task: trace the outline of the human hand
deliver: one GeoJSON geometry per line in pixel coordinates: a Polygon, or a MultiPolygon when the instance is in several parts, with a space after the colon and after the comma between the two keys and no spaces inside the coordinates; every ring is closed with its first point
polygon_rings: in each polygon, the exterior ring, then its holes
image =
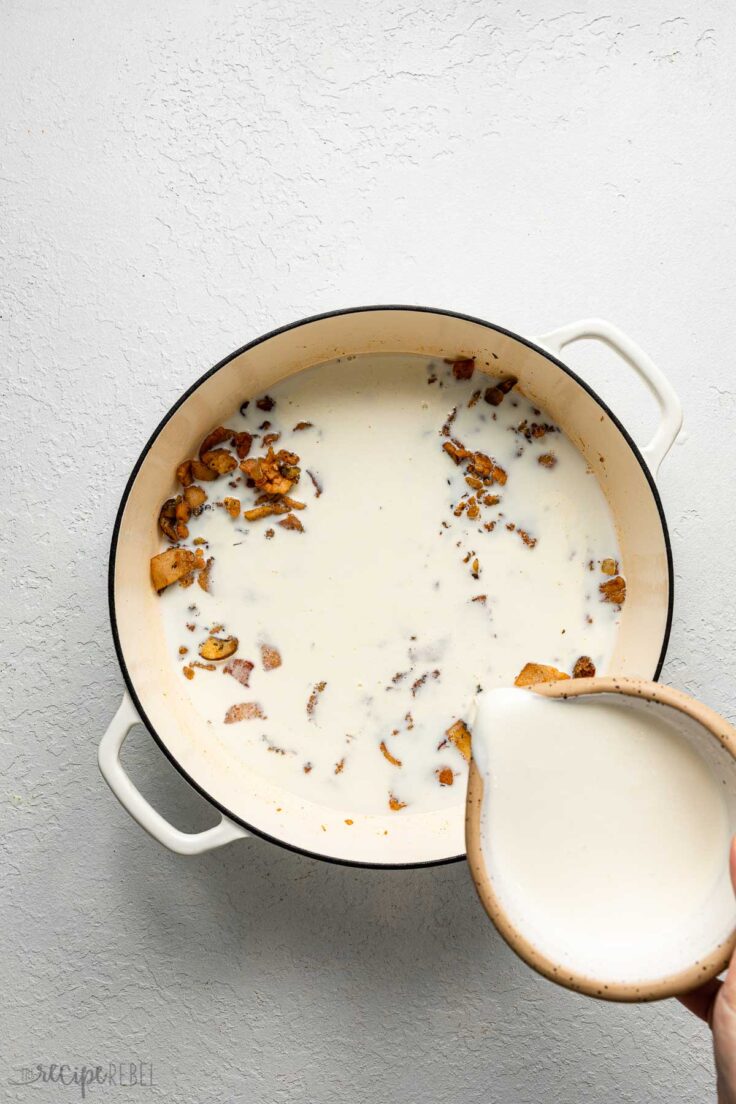
{"type": "MultiPolygon", "coordinates": [[[[717,1094],[718,1104],[736,1104],[736,954],[735,950],[723,981],[715,979],[679,998],[683,1005],[710,1025],[712,1032],[717,1081],[717,1094]]],[[[730,860],[730,874],[736,892],[736,837],[731,843],[730,860]]]]}

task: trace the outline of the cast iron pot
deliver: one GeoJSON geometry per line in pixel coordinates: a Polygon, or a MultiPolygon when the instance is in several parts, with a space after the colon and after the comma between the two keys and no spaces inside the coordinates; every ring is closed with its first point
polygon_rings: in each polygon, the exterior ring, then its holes
{"type": "Polygon", "coordinates": [[[302,320],[251,342],[216,365],[177,400],[148,441],[125,488],[114,528],[109,567],[110,615],[116,650],[127,689],[120,708],[99,746],[99,764],[104,777],[129,814],[160,843],[181,854],[199,853],[252,834],[315,857],[350,864],[389,867],[420,866],[464,858],[464,794],[452,810],[413,814],[362,815],[311,803],[256,776],[234,753],[212,742],[179,688],[175,669],[168,656],[156,596],[149,582],[149,559],[160,549],[156,521],[159,505],[173,491],[174,470],[184,456],[192,455],[207,431],[225,419],[244,399],[264,392],[278,380],[334,357],[368,353],[409,353],[440,357],[476,356],[481,363],[496,358],[499,371],[517,376],[522,393],[546,410],[582,453],[607,496],[617,527],[628,590],[609,673],[657,679],[664,658],[672,614],[672,568],[670,544],[655,479],[660,464],[678,434],[682,420],[680,404],[668,381],[638,346],[612,324],[598,320],[583,320],[532,341],[480,319],[447,311],[407,306],[379,306],[338,311],[302,320]],[[223,815],[216,827],[193,835],[174,828],[140,794],[120,764],[120,750],[129,730],[141,720],[175,767],[223,815]],[[605,342],[644,380],[658,402],[661,420],[652,440],[641,449],[594,391],[558,358],[563,347],[586,337],[605,342]]]}

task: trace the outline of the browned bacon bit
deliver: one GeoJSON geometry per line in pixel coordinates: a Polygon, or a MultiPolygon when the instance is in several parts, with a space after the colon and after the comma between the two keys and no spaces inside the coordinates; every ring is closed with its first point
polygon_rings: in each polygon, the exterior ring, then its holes
{"type": "Polygon", "coordinates": [[[458,444],[453,441],[448,441],[443,444],[444,451],[452,458],[456,465],[458,465],[468,458],[473,455],[471,451],[458,444]]]}
{"type": "Polygon", "coordinates": [[[293,428],[293,432],[302,431],[312,427],[313,423],[306,421],[299,421],[293,428]]]}
{"type": "Polygon", "coordinates": [[[170,498],[161,507],[158,519],[158,525],[160,529],[164,534],[172,543],[176,543],[179,539],[177,528],[176,508],[178,499],[170,498]]]}
{"type": "Polygon", "coordinates": [[[254,702],[234,704],[227,712],[224,719],[224,723],[229,724],[236,723],[244,720],[257,719],[266,719],[265,715],[260,705],[254,702]]]}
{"type": "Polygon", "coordinates": [[[313,768],[312,764],[308,762],[308,763],[304,764],[303,769],[303,773],[307,774],[311,772],[313,768]]]}
{"type": "Polygon", "coordinates": [[[501,485],[505,485],[508,477],[506,471],[498,465],[494,465],[492,473],[494,480],[501,485]]]}
{"type": "Polygon", "coordinates": [[[523,542],[528,548],[534,548],[537,543],[537,538],[531,536],[526,530],[519,528],[517,531],[523,542]]]}
{"type": "Polygon", "coordinates": [[[487,388],[484,394],[484,398],[487,403],[493,406],[497,406],[501,404],[506,394],[511,391],[518,381],[516,377],[511,376],[498,380],[495,386],[487,388]]]}
{"type": "Polygon", "coordinates": [[[407,672],[396,672],[392,678],[392,683],[396,684],[403,680],[409,674],[408,670],[407,672]]]}
{"type": "Polygon", "coordinates": [[[244,518],[249,521],[255,521],[272,515],[275,511],[271,506],[265,505],[264,506],[260,506],[244,511],[244,518]]]}
{"type": "Polygon", "coordinates": [[[474,520],[478,518],[480,514],[480,509],[474,496],[468,502],[467,515],[470,520],[474,520]]]}
{"type": "Polygon", "coordinates": [[[327,684],[326,681],[319,681],[314,687],[309,697],[306,708],[307,713],[310,718],[312,718],[320,695],[325,689],[327,684]]]}
{"type": "Polygon", "coordinates": [[[265,434],[262,439],[262,446],[266,447],[270,446],[275,443],[279,440],[281,436],[281,432],[274,432],[265,434]]]}
{"type": "Polygon", "coordinates": [[[550,682],[563,680],[567,680],[569,676],[553,666],[534,663],[526,663],[515,680],[514,685],[518,687],[525,687],[541,682],[550,682]]]}
{"type": "Polygon", "coordinates": [[[269,645],[261,645],[261,657],[264,670],[269,671],[281,666],[282,662],[281,656],[279,652],[276,648],[269,645]]]}
{"type": "Polygon", "coordinates": [[[573,678],[582,678],[595,677],[596,673],[596,668],[589,656],[580,656],[575,663],[573,670],[573,678]]]}
{"type": "Polygon", "coordinates": [[[167,587],[188,575],[194,568],[196,563],[194,553],[186,549],[180,548],[172,548],[153,557],[150,564],[151,579],[154,587],[159,593],[167,587]]]}
{"type": "Polygon", "coordinates": [[[240,501],[238,498],[230,497],[225,497],[223,501],[224,506],[231,518],[235,518],[239,517],[240,511],[240,501]]]}
{"type": "Polygon", "coordinates": [[[514,523],[507,523],[506,525],[506,529],[511,532],[515,531],[516,527],[514,523]]]}
{"type": "Polygon", "coordinates": [[[478,602],[486,605],[487,598],[487,594],[482,594],[475,596],[470,600],[473,602],[478,602]]]}
{"type": "Polygon", "coordinates": [[[463,720],[458,720],[449,727],[445,734],[447,738],[458,750],[466,761],[470,761],[471,751],[471,735],[469,730],[463,720]]]}
{"type": "Polygon", "coordinates": [[[307,470],[307,474],[309,477],[314,487],[315,491],[315,497],[319,498],[323,492],[323,487],[320,481],[311,470],[307,470]]]}
{"type": "Polygon", "coordinates": [[[252,661],[236,658],[227,663],[223,669],[223,673],[230,675],[236,679],[242,685],[248,688],[249,682],[250,674],[254,667],[252,661]]]}
{"type": "Polygon", "coordinates": [[[480,479],[474,476],[470,476],[466,475],[465,478],[466,483],[474,490],[481,490],[484,485],[480,479]]]}
{"type": "Polygon", "coordinates": [[[428,677],[428,673],[427,672],[413,682],[411,689],[411,693],[414,698],[417,692],[425,683],[428,677]]]}
{"type": "Polygon", "coordinates": [[[496,521],[489,521],[491,522],[484,523],[483,527],[485,531],[492,532],[496,525],[496,521]]]}
{"type": "Polygon", "coordinates": [[[283,450],[275,453],[270,445],[265,457],[247,459],[241,462],[240,466],[248,479],[256,489],[268,495],[279,496],[286,494],[298,480],[301,473],[298,464],[299,458],[296,454],[283,450]]]}
{"type": "Polygon", "coordinates": [[[223,449],[214,449],[203,453],[201,459],[210,469],[220,475],[226,474],[233,470],[237,465],[237,460],[231,453],[223,449]]]}
{"type": "Polygon", "coordinates": [[[279,526],[289,530],[292,530],[300,532],[304,532],[304,526],[298,517],[294,514],[289,514],[284,518],[278,522],[279,526]]]}
{"type": "Polygon", "coordinates": [[[390,753],[386,745],[385,741],[381,741],[379,746],[384,758],[396,767],[401,767],[403,762],[390,753]]]}
{"type": "Polygon", "coordinates": [[[228,658],[236,652],[239,644],[238,638],[231,636],[220,638],[210,635],[201,645],[200,643],[198,650],[200,657],[208,661],[216,661],[228,658]]]}
{"type": "Polygon", "coordinates": [[[243,431],[234,434],[231,441],[240,460],[244,459],[248,456],[252,446],[253,438],[250,433],[243,431]]]}
{"type": "Polygon", "coordinates": [[[208,671],[213,671],[217,669],[215,664],[211,663],[202,663],[199,661],[194,661],[190,664],[191,667],[200,669],[208,671]]]}
{"type": "Polygon", "coordinates": [[[454,772],[449,768],[440,768],[436,772],[440,786],[449,786],[453,784],[454,780],[454,772]]]}
{"type": "Polygon", "coordinates": [[[414,720],[411,712],[410,711],[406,713],[405,718],[404,718],[407,726],[407,730],[411,731],[414,727],[414,720]]]}
{"type": "Polygon", "coordinates": [[[451,434],[451,427],[457,415],[458,408],[456,406],[448,415],[440,431],[441,435],[449,438],[451,434]]]}
{"type": "Polygon", "coordinates": [[[186,666],[182,668],[182,672],[188,680],[193,680],[195,672],[190,666],[186,666]]]}
{"type": "Polygon", "coordinates": [[[275,530],[272,528],[270,528],[266,530],[264,535],[266,539],[272,539],[275,535],[275,530]]]}
{"type": "Polygon", "coordinates": [[[472,577],[475,579],[479,579],[480,569],[479,561],[476,557],[473,561],[471,566],[472,570],[471,571],[472,577]]]}
{"type": "Polygon", "coordinates": [[[233,436],[233,431],[222,426],[218,426],[207,435],[202,442],[199,449],[199,455],[201,460],[206,464],[205,454],[233,436]]]}
{"type": "Polygon", "coordinates": [[[198,577],[198,583],[201,589],[208,593],[210,589],[212,564],[214,564],[214,557],[209,557],[204,566],[200,571],[198,577]]]}
{"type": "Polygon", "coordinates": [[[294,499],[288,496],[283,496],[281,500],[284,506],[291,510],[302,510],[306,508],[306,504],[300,501],[294,499]]]}
{"type": "Polygon", "coordinates": [[[599,590],[603,596],[603,600],[610,603],[621,605],[624,603],[626,595],[626,586],[625,579],[618,575],[599,585],[599,590]]]}
{"type": "Polygon", "coordinates": [[[187,622],[186,627],[190,632],[194,632],[196,627],[195,623],[187,622]]]}
{"type": "Polygon", "coordinates": [[[176,478],[183,487],[187,487],[193,483],[192,460],[185,460],[176,468],[176,478]]]}
{"type": "Polygon", "coordinates": [[[468,552],[463,559],[463,564],[467,564],[470,561],[472,554],[471,552],[468,552]]]}
{"type": "Polygon", "coordinates": [[[458,517],[462,515],[468,504],[467,500],[461,500],[454,509],[453,512],[454,516],[458,517]]]}
{"type": "Polygon", "coordinates": [[[458,380],[468,380],[473,376],[475,367],[475,357],[468,358],[459,358],[451,361],[453,376],[458,380]]]}
{"type": "Polygon", "coordinates": [[[185,502],[191,510],[198,510],[207,500],[207,493],[200,487],[195,485],[191,485],[185,488],[183,496],[185,502]]]}
{"type": "Polygon", "coordinates": [[[553,468],[557,463],[557,458],[553,453],[549,452],[540,455],[537,460],[538,464],[549,469],[553,468]]]}
{"type": "Polygon", "coordinates": [[[218,473],[211,468],[206,463],[194,458],[191,462],[191,469],[193,477],[201,482],[212,481],[218,478],[218,473]]]}
{"type": "Polygon", "coordinates": [[[259,430],[264,431],[269,430],[271,426],[271,422],[268,420],[266,420],[259,425],[259,430]]]}
{"type": "Polygon", "coordinates": [[[335,764],[334,772],[336,775],[341,773],[344,769],[345,763],[345,759],[344,757],[335,764]]]}
{"type": "Polygon", "coordinates": [[[275,400],[270,395],[266,395],[256,401],[257,408],[263,411],[268,412],[272,410],[276,404],[275,400]]]}
{"type": "Polygon", "coordinates": [[[481,390],[476,390],[473,394],[467,404],[468,408],[472,408],[476,405],[480,398],[482,393],[481,390]]]}
{"type": "Polygon", "coordinates": [[[184,655],[188,653],[189,649],[185,646],[180,646],[178,650],[178,654],[180,655],[184,655]]]}
{"type": "Polygon", "coordinates": [[[400,800],[392,794],[390,792],[389,797],[389,808],[393,811],[399,811],[404,808],[405,808],[407,803],[400,800]]]}
{"type": "Polygon", "coordinates": [[[500,501],[500,496],[496,495],[487,494],[483,496],[483,504],[487,506],[493,506],[497,505],[500,501]]]}
{"type": "MultiPolygon", "coordinates": [[[[601,563],[601,572],[606,575],[613,576],[618,573],[619,566],[617,560],[610,558],[606,558],[601,563]]],[[[590,561],[590,569],[593,570],[593,561],[590,561]]]]}

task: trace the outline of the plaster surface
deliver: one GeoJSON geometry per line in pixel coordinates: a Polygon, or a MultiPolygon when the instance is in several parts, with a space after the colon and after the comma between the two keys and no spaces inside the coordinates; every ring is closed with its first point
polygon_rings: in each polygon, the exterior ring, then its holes
{"type": "MultiPolygon", "coordinates": [[[[736,468],[736,381],[733,352],[735,15],[727,3],[506,2],[382,0],[309,5],[284,0],[124,3],[5,0],[2,6],[0,244],[2,254],[3,596],[0,879],[0,1083],[4,1100],[37,1103],[80,1099],[75,1086],[10,1084],[23,1066],[141,1060],[153,1064],[153,1087],[90,1087],[87,1099],[255,1104],[358,1101],[475,1102],[699,1102],[714,1098],[709,1032],[674,1002],[633,1008],[597,1004],[554,988],[517,962],[484,918],[464,865],[404,873],[354,870],[319,864],[252,839],[195,860],[170,855],[145,836],[118,806],[96,771],[96,746],[123,692],[106,617],[106,563],[113,516],[129,471],[150,431],[184,388],[230,350],[272,327],[323,309],[373,302],[413,302],[467,310],[532,336],[583,315],[607,316],[643,344],[683,396],[687,426],[660,475],[676,563],[676,612],[664,679],[702,697],[733,720],[736,714],[733,472],[736,468]]],[[[211,824],[212,814],[139,729],[126,745],[125,764],[143,791],[182,828],[211,824]]],[[[569,354],[641,441],[651,432],[656,414],[637,380],[615,358],[588,344],[569,354]]]]}

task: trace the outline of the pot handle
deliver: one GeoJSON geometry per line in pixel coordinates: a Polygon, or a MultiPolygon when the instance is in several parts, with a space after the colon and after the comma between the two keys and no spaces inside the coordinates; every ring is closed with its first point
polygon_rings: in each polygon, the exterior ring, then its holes
{"type": "Polygon", "coordinates": [[[536,342],[557,356],[566,345],[584,339],[598,340],[607,345],[635,370],[654,396],[660,409],[660,423],[651,440],[640,450],[655,477],[662,462],[676,439],[682,425],[682,409],[678,396],[665,376],[644,351],[620,329],[611,323],[601,319],[585,319],[561,327],[539,338],[536,342]]]}
{"type": "Polygon", "coordinates": [[[224,816],[216,826],[200,833],[186,833],[174,827],[153,808],[133,784],[120,761],[121,748],[132,727],[141,721],[129,695],[126,690],[121,704],[99,745],[98,752],[98,763],[102,775],[121,804],[133,819],[156,840],[173,852],[186,855],[198,854],[221,846],[235,840],[248,837],[249,833],[235,823],[224,816]]]}

